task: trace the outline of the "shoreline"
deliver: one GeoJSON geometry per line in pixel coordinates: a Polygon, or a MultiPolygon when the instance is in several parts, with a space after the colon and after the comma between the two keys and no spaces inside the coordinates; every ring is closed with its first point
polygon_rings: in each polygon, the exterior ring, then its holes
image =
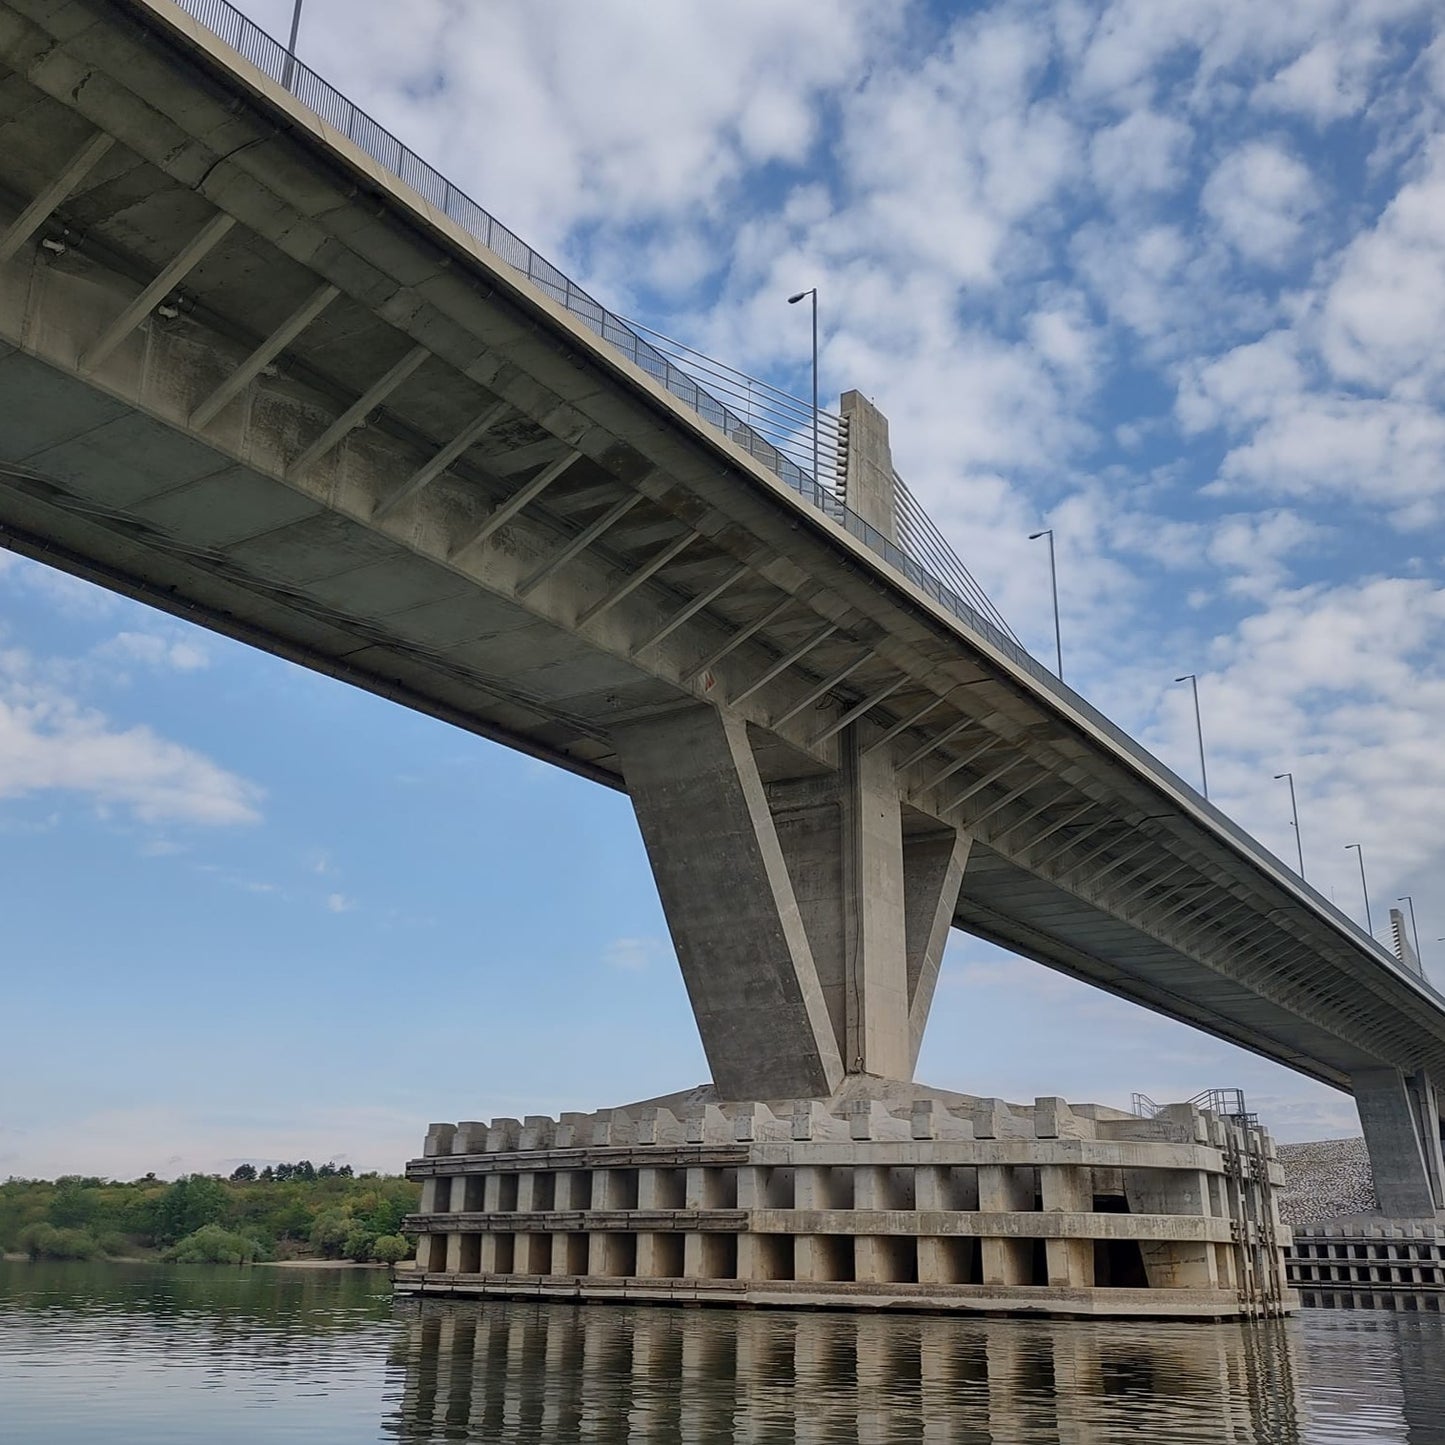
{"type": "MultiPolygon", "coordinates": [[[[389,1270],[390,1266],[380,1261],[361,1261],[299,1258],[289,1260],[253,1261],[250,1266],[238,1265],[217,1265],[212,1267],[229,1269],[249,1267],[327,1271],[346,1270],[389,1270]]],[[[83,1261],[32,1260],[24,1252],[4,1252],[0,1257],[0,1263],[77,1263],[167,1265],[171,1263],[158,1257],[120,1256],[100,1257],[83,1261]]]]}

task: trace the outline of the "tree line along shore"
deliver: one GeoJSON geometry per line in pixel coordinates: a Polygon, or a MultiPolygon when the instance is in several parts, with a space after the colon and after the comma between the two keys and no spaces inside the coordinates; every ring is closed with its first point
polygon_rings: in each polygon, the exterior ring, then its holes
{"type": "Polygon", "coordinates": [[[394,1263],[411,1255],[415,1243],[401,1232],[402,1219],[419,1207],[420,1186],[404,1178],[371,1173],[355,1175],[349,1165],[316,1165],[304,1160],[294,1164],[238,1167],[229,1178],[193,1173],[168,1182],[152,1175],[126,1182],[74,1175],[50,1181],[10,1178],[0,1185],[0,1253],[23,1254],[32,1259],[80,1260],[110,1258],[159,1259],[183,1263],[245,1263],[315,1259],[394,1263]]]}

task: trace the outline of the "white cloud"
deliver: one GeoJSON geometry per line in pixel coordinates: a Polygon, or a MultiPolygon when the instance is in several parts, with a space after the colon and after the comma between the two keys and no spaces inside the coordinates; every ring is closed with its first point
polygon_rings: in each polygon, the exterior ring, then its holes
{"type": "Polygon", "coordinates": [[[1192,137],[1191,127],[1176,117],[1143,109],[1130,114],[1115,125],[1095,131],[1089,146],[1093,183],[1116,206],[1125,206],[1143,196],[1174,191],[1186,178],[1185,162],[1192,137]]]}
{"type": "Polygon", "coordinates": [[[1284,263],[1302,237],[1305,222],[1320,204],[1319,189],[1308,167],[1274,142],[1256,140],[1247,143],[1221,160],[1206,182],[1201,197],[1202,210],[1213,219],[1225,239],[1246,259],[1266,266],[1284,263]]]}
{"type": "Polygon", "coordinates": [[[102,807],[121,807],[146,822],[169,821],[221,826],[258,821],[261,790],[192,749],[163,738],[147,725],[117,726],[104,715],[42,679],[24,652],[0,653],[0,798],[15,798],[54,790],[82,795],[102,807]]]}
{"type": "Polygon", "coordinates": [[[1333,375],[1340,381],[1406,399],[1445,398],[1445,358],[1439,343],[1445,331],[1445,138],[1433,142],[1418,177],[1402,186],[1372,229],[1363,232],[1344,250],[1335,276],[1322,299],[1320,350],[1333,375]]]}
{"type": "Polygon", "coordinates": [[[182,672],[199,670],[209,666],[209,657],[204,647],[192,637],[169,637],[146,632],[122,631],[97,651],[103,654],[157,668],[164,668],[182,672]]]}
{"type": "Polygon", "coordinates": [[[1371,79],[1385,56],[1379,35],[1368,33],[1344,38],[1330,36],[1278,70],[1267,83],[1255,90],[1255,102],[1267,107],[1301,114],[1319,123],[1327,123],[1358,112],[1368,100],[1371,79]]]}
{"type": "Polygon", "coordinates": [[[168,1179],[190,1172],[229,1172],[237,1159],[350,1160],[358,1172],[370,1170],[396,1174],[405,1160],[420,1153],[427,1122],[396,1109],[372,1106],[349,1109],[307,1108],[288,1098],[284,1107],[261,1104],[243,1114],[223,1109],[200,1111],[168,1106],[109,1109],[45,1119],[40,1128],[0,1130],[0,1176],[54,1178],[70,1172],[129,1180],[151,1172],[168,1179]]]}
{"type": "Polygon", "coordinates": [[[340,892],[332,892],[326,896],[326,906],[328,911],[334,914],[339,914],[353,911],[357,905],[355,900],[340,892]]]}
{"type": "Polygon", "coordinates": [[[604,950],[604,961],[609,967],[626,972],[642,972],[671,957],[670,949],[660,939],[653,937],[620,937],[612,941],[604,950]]]}

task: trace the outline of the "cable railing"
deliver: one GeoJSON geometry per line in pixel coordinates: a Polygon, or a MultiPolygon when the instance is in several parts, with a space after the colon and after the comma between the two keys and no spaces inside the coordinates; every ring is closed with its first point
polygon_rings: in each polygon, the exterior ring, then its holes
{"type": "Polygon", "coordinates": [[[1023,645],[896,470],[893,474],[895,531],[899,544],[907,554],[916,558],[948,584],[1017,646],[1023,645]]]}
{"type": "MultiPolygon", "coordinates": [[[[743,372],[632,318],[625,323],[737,413],[747,426],[758,431],[781,452],[808,474],[813,474],[814,414],[812,404],[774,385],[743,372]]],[[[818,482],[832,491],[843,464],[844,432],[842,418],[821,406],[817,412],[818,482]]]]}
{"type": "Polygon", "coordinates": [[[627,323],[604,306],[354,104],[226,0],[176,0],[182,9],[362,150],[646,372],[711,425],[722,432],[820,510],[837,513],[832,489],[812,476],[810,442],[807,468],[769,438],[767,426],[751,424],[627,323]]]}
{"type": "MultiPolygon", "coordinates": [[[[1290,869],[1192,787],[1035,659],[1009,630],[971,599],[973,587],[938,577],[936,556],[929,566],[839,502],[833,488],[807,470],[766,435],[761,424],[751,424],[618,315],[610,312],[484,209],[225,0],[175,0],[180,7],[258,69],[288,90],[311,110],[651,376],[710,425],[723,432],[817,509],[831,516],[868,549],[1028,675],[1048,694],[1101,732],[1151,779],[1179,793],[1243,854],[1272,873],[1291,875],[1290,869]]],[[[1429,981],[1411,974],[1377,941],[1297,875],[1290,880],[1313,909],[1389,969],[1445,1001],[1429,981]]]]}

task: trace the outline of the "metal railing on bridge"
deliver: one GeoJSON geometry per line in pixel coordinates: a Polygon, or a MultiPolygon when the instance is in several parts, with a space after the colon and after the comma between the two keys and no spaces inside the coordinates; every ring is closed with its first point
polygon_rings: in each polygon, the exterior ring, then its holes
{"type": "Polygon", "coordinates": [[[813,408],[777,387],[748,376],[654,330],[613,313],[322,78],[226,0],[176,0],[186,12],[461,227],[733,441],[966,624],[1001,640],[1012,657],[1028,657],[1025,649],[900,479],[900,545],[845,507],[837,495],[841,422],[834,413],[818,410],[818,476],[813,467],[813,408]]]}
{"type": "MultiPolygon", "coordinates": [[[[1445,1006],[1445,999],[1428,980],[1408,972],[1391,953],[1188,784],[1034,658],[995,614],[989,616],[935,571],[939,559],[930,555],[928,566],[838,501],[835,491],[796,462],[796,425],[771,440],[761,412],[750,422],[718,397],[636,328],[600,304],[483,208],[225,0],[175,0],[181,8],[424,198],[647,372],[706,421],[727,434],[820,511],[830,516],[886,563],[1028,674],[1047,692],[1099,730],[1148,775],[1181,794],[1246,856],[1291,878],[1313,908],[1386,967],[1424,988],[1445,1006]]],[[[899,532],[917,541],[918,530],[899,532]]]]}
{"type": "MultiPolygon", "coordinates": [[[[1205,1089],[1183,1102],[1201,1110],[1254,1127],[1258,1124],[1257,1116],[1248,1110],[1243,1089],[1230,1086],[1205,1089]]],[[[1144,1093],[1136,1091],[1132,1093],[1131,1112],[1138,1117],[1153,1118],[1164,1108],[1144,1093]]]]}

